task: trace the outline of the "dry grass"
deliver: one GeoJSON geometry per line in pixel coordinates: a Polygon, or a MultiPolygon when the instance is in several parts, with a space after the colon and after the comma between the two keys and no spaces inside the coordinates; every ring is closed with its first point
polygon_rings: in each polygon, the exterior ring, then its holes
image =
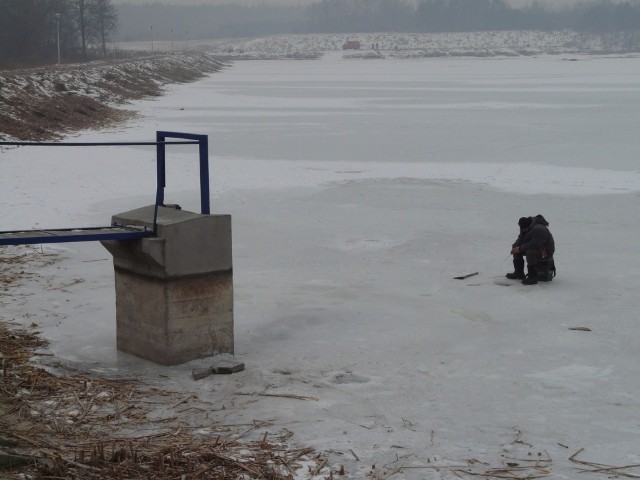
{"type": "Polygon", "coordinates": [[[32,69],[0,71],[0,139],[7,137],[15,140],[26,141],[56,140],[66,133],[89,128],[99,128],[122,121],[133,116],[134,112],[118,109],[117,106],[133,99],[162,95],[164,85],[194,81],[209,73],[220,70],[224,65],[211,57],[203,55],[161,56],[124,60],[116,62],[94,62],[87,64],[56,66],[32,69]]]}
{"type": "MultiPolygon", "coordinates": [[[[244,426],[241,432],[216,423],[214,410],[188,419],[190,409],[205,410],[207,404],[189,392],[171,392],[129,379],[113,379],[42,365],[37,358],[53,358],[44,350],[48,343],[39,336],[35,323],[26,329],[0,318],[0,356],[2,367],[0,382],[0,444],[13,446],[8,450],[0,446],[0,454],[7,453],[27,463],[3,470],[2,478],[26,478],[22,474],[34,479],[207,479],[240,478],[291,479],[301,473],[305,479],[316,475],[331,476],[325,459],[311,448],[293,448],[287,443],[294,434],[286,429],[272,433],[267,431],[257,440],[244,439],[271,425],[259,422],[244,426]],[[208,418],[204,424],[194,424],[193,418],[208,418]],[[158,415],[159,406],[163,413],[158,415]]],[[[34,249],[22,249],[15,253],[0,247],[0,287],[6,292],[18,283],[23,275],[29,275],[32,264],[52,260],[38,258],[42,254],[34,249]]]]}

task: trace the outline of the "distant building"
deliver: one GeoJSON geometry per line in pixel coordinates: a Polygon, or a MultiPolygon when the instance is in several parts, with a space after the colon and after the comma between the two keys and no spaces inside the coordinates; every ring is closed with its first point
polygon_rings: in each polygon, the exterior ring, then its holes
{"type": "Polygon", "coordinates": [[[348,40],[342,45],[343,50],[351,49],[354,50],[359,50],[361,47],[360,42],[355,40],[348,40]]]}

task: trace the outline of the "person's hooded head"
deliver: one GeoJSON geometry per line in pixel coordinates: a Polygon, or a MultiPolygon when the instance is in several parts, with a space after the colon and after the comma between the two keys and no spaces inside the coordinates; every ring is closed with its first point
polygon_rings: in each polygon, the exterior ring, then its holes
{"type": "Polygon", "coordinates": [[[523,231],[527,230],[531,225],[533,221],[532,217],[521,217],[518,222],[519,228],[523,231]]]}

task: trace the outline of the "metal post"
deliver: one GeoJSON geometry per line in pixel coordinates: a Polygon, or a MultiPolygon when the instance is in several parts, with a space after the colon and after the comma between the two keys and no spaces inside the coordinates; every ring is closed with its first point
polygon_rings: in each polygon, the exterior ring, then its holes
{"type": "Polygon", "coordinates": [[[60,45],[60,44],[60,13],[55,14],[57,26],[57,60],[58,66],[61,62],[60,45]]]}
{"type": "Polygon", "coordinates": [[[156,209],[164,204],[164,187],[166,186],[165,161],[166,157],[165,150],[166,138],[174,138],[192,140],[198,143],[200,166],[199,164],[200,176],[201,202],[201,214],[211,214],[210,203],[209,170],[208,160],[209,161],[208,135],[204,135],[176,132],[156,131],[157,153],[157,182],[156,209]]]}
{"type": "Polygon", "coordinates": [[[164,142],[166,137],[163,132],[157,131],[156,134],[157,175],[156,204],[155,202],[153,225],[154,234],[157,234],[157,223],[158,207],[164,205],[164,189],[166,185],[165,153],[166,151],[164,142]]]}
{"type": "Polygon", "coordinates": [[[200,169],[201,206],[201,214],[210,214],[209,185],[208,153],[208,138],[206,135],[198,136],[199,147],[200,169]]]}

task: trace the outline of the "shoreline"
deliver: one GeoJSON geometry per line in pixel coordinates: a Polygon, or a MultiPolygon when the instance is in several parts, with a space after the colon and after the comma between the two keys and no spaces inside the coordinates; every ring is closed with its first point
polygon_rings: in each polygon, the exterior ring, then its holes
{"type": "Polygon", "coordinates": [[[179,55],[160,55],[115,62],[94,62],[83,65],[63,65],[48,69],[38,68],[14,71],[0,71],[0,141],[43,141],[60,139],[65,135],[85,128],[101,128],[133,117],[137,113],[118,108],[132,100],[163,95],[165,85],[192,82],[224,68],[226,64],[209,55],[203,54],[183,54],[179,55]]]}
{"type": "Polygon", "coordinates": [[[428,33],[383,33],[284,35],[231,39],[193,40],[194,51],[175,53],[144,53],[143,42],[133,42],[125,49],[143,55],[134,58],[13,70],[0,70],[0,141],[44,141],[59,140],[67,134],[89,128],[100,128],[119,123],[136,116],[135,112],[117,108],[134,100],[162,95],[165,85],[192,82],[224,68],[234,61],[249,60],[314,60],[335,52],[348,59],[397,60],[435,58],[474,58],[552,55],[638,55],[640,51],[639,41],[634,31],[608,35],[587,34],[570,31],[523,31],[428,33]],[[344,41],[351,38],[359,39],[364,49],[355,51],[341,50],[344,41]],[[375,50],[367,49],[375,44],[375,50]]]}

